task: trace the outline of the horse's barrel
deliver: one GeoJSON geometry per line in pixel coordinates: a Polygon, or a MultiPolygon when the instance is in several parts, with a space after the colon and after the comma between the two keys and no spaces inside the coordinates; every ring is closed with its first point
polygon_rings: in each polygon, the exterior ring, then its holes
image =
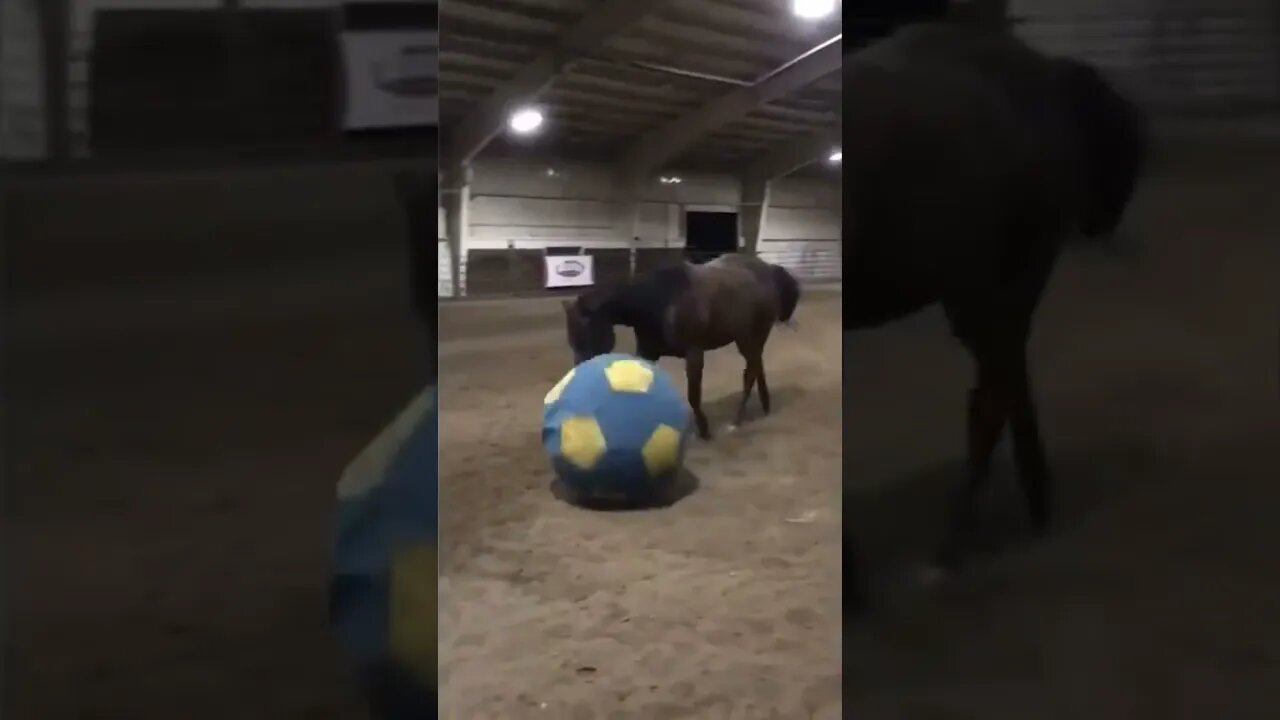
{"type": "Polygon", "coordinates": [[[545,395],[542,440],[555,472],[568,489],[582,499],[645,503],[662,494],[679,473],[691,427],[689,406],[667,373],[657,365],[630,355],[615,353],[591,358],[572,369],[545,395]]]}

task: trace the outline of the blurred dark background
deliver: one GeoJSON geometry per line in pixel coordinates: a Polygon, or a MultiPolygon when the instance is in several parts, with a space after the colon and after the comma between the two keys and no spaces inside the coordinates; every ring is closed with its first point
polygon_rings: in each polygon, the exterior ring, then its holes
{"type": "Polygon", "coordinates": [[[410,247],[411,230],[433,225],[436,128],[434,3],[362,4],[244,0],[149,3],[15,0],[0,4],[0,238],[3,255],[4,381],[4,520],[6,674],[2,714],[7,718],[281,718],[360,717],[364,714],[327,625],[326,595],[335,483],[344,467],[430,376],[434,354],[412,309],[410,257],[434,271],[435,258],[410,247]],[[351,108],[355,82],[399,81],[399,93],[363,110],[351,108]],[[351,36],[363,43],[360,58],[346,51],[351,36]]]}

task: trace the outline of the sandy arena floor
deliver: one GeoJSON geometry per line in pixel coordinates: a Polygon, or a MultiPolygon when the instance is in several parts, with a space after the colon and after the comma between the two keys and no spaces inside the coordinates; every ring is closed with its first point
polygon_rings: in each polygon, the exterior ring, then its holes
{"type": "Polygon", "coordinates": [[[335,484],[342,469],[419,389],[425,377],[420,330],[410,320],[400,253],[281,272],[196,280],[75,298],[7,313],[5,332],[5,609],[8,614],[4,717],[19,720],[335,720],[367,717],[326,616],[335,484]]]}
{"type": "MultiPolygon", "coordinates": [[[[601,513],[574,508],[554,498],[538,433],[543,395],[571,365],[558,300],[484,302],[441,306],[441,355],[442,717],[452,720],[585,719],[840,718],[840,362],[839,293],[828,290],[806,296],[798,313],[799,331],[776,330],[766,351],[766,370],[775,404],[771,416],[754,418],[733,435],[724,432],[740,392],[742,360],[732,348],[711,354],[706,370],[706,408],[717,436],[710,444],[695,441],[687,461],[700,487],[672,508],[636,513],[601,513]]],[[[664,360],[662,364],[683,384],[683,364],[664,360]]],[[[619,349],[633,347],[627,332],[619,349]]]]}

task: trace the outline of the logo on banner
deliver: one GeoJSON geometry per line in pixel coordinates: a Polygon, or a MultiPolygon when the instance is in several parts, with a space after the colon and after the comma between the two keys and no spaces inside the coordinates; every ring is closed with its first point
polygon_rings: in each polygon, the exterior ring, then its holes
{"type": "Polygon", "coordinates": [[[575,278],[581,275],[585,272],[585,267],[582,262],[575,260],[563,260],[556,266],[555,271],[558,275],[568,278],[575,278]]]}
{"type": "Polygon", "coordinates": [[[386,30],[350,30],[342,32],[342,48],[345,74],[344,95],[345,105],[343,127],[347,130],[362,130],[378,128],[403,128],[437,125],[439,109],[437,51],[438,33],[426,31],[386,30]]]}
{"type": "Polygon", "coordinates": [[[546,287],[584,287],[594,284],[594,269],[593,258],[588,255],[570,257],[553,255],[544,257],[546,287]]]}
{"type": "Polygon", "coordinates": [[[375,86],[390,94],[407,97],[420,97],[433,96],[438,93],[438,81],[431,69],[431,63],[436,53],[435,47],[425,44],[404,46],[392,59],[385,59],[374,62],[371,71],[371,78],[375,86]]]}

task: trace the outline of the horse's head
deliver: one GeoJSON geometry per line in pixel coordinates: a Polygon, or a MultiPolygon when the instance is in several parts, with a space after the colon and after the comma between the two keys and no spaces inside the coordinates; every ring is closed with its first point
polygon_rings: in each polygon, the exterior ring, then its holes
{"type": "Polygon", "coordinates": [[[567,338],[574,357],[575,365],[594,357],[612,352],[616,341],[613,322],[594,304],[581,298],[573,301],[563,301],[566,320],[567,338]]]}

